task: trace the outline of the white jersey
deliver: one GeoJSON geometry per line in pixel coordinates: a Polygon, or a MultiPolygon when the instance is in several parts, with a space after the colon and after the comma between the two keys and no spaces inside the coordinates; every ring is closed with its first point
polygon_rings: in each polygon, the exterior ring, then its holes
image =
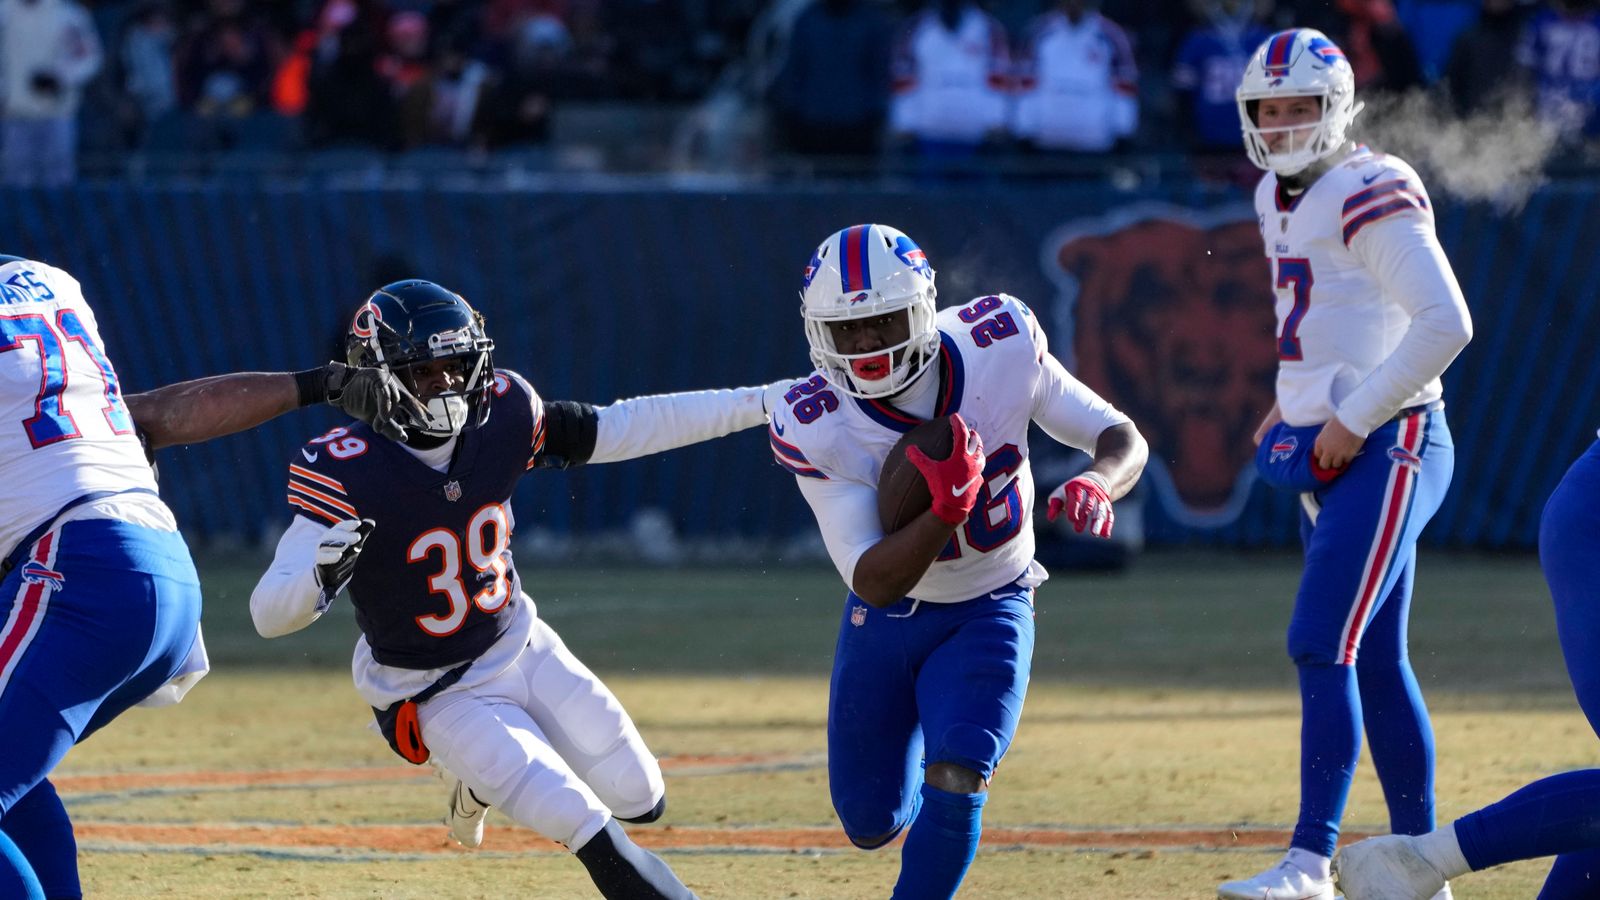
{"type": "Polygon", "coordinates": [[[935,11],[928,10],[912,16],[902,30],[893,55],[893,94],[890,106],[890,129],[925,139],[977,144],[988,133],[1006,125],[1010,63],[1005,32],[999,22],[971,5],[963,11],[956,29],[948,29],[935,11]]]}
{"type": "Polygon", "coordinates": [[[1282,418],[1292,426],[1318,425],[1336,416],[1352,431],[1363,436],[1405,408],[1442,399],[1441,374],[1470,337],[1470,321],[1463,296],[1434,233],[1433,207],[1420,178],[1404,160],[1358,148],[1295,197],[1280,189],[1276,174],[1267,173],[1256,189],[1255,203],[1275,291],[1279,366],[1275,393],[1282,418]]]}
{"type": "Polygon", "coordinates": [[[941,356],[897,400],[898,406],[834,392],[820,373],[795,387],[773,412],[768,433],[777,463],[792,472],[815,514],[831,557],[849,586],[859,557],[884,537],[877,517],[877,482],[884,458],[903,434],[928,417],[958,413],[981,436],[987,457],[986,484],[970,517],[908,596],[927,602],[957,602],[975,598],[1019,580],[1030,587],[1048,577],[1033,558],[1035,544],[1031,519],[1035,496],[1027,439],[1029,424],[1036,421],[1053,439],[1090,453],[1103,429],[1130,420],[1069,374],[1049,352],[1045,336],[1029,309],[1018,299],[998,294],[939,312],[936,321],[941,334],[941,356]]]}
{"type": "Polygon", "coordinates": [[[9,553],[21,539],[79,497],[96,492],[118,492],[132,489],[157,490],[154,475],[146,460],[98,332],[96,321],[75,279],[57,268],[31,261],[0,264],[0,482],[8,487],[0,496],[0,553],[9,553]]]}

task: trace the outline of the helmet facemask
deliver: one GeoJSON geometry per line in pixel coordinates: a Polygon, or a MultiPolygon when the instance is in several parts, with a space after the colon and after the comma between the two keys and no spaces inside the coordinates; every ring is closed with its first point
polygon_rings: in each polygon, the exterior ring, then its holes
{"type": "Polygon", "coordinates": [[[351,366],[381,367],[391,373],[410,402],[401,404],[396,412],[400,425],[423,444],[436,445],[488,419],[489,397],[494,385],[493,342],[484,332],[482,316],[456,295],[428,282],[408,282],[391,294],[392,285],[374,294],[357,313],[348,338],[347,359],[351,366]],[[443,360],[459,361],[460,387],[423,397],[414,368],[443,360]]]}
{"type": "Polygon", "coordinates": [[[812,363],[835,388],[848,395],[863,398],[887,398],[906,388],[936,360],[940,344],[936,321],[934,273],[921,249],[903,233],[883,225],[858,225],[833,234],[816,250],[807,271],[801,295],[803,317],[812,363]],[[843,353],[836,345],[830,323],[870,319],[905,311],[908,337],[896,344],[860,353],[843,353]],[[861,371],[858,364],[888,355],[889,370],[876,379],[861,371]]]}
{"type": "MultiPolygon", "coordinates": [[[[453,354],[446,354],[391,367],[401,389],[423,413],[410,412],[407,428],[432,437],[447,438],[457,435],[469,424],[477,424],[478,413],[488,408],[482,401],[482,394],[492,384],[490,354],[487,350],[453,354]],[[456,390],[447,390],[423,397],[417,385],[416,368],[438,360],[450,360],[459,363],[461,387],[456,390]]],[[[431,343],[442,335],[430,335],[431,343]]]]}

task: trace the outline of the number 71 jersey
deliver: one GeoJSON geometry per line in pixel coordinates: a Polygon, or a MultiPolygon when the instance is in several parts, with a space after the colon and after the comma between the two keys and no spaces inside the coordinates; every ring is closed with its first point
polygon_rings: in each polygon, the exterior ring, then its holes
{"type": "MultiPolygon", "coordinates": [[[[1400,158],[1371,152],[1363,146],[1338,163],[1295,198],[1284,195],[1274,173],[1267,172],[1256,189],[1255,204],[1275,294],[1278,357],[1277,398],[1283,419],[1292,426],[1316,425],[1331,420],[1343,401],[1395,350],[1411,321],[1396,299],[1387,297],[1363,256],[1376,224],[1402,215],[1422,218],[1432,229],[1433,209],[1420,177],[1400,158]]],[[[1443,395],[1437,378],[1403,406],[1426,402],[1443,395]]]]}
{"type": "Polygon", "coordinates": [[[94,316],[75,278],[61,270],[32,260],[0,264],[0,477],[7,489],[0,493],[0,554],[11,548],[22,536],[76,498],[95,491],[156,490],[155,479],[138,440],[115,373],[103,347],[94,316]]]}

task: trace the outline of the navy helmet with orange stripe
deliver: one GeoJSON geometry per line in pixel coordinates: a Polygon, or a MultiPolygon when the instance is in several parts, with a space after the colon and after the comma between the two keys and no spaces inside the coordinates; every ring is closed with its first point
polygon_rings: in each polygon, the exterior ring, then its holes
{"type": "Polygon", "coordinates": [[[490,409],[489,398],[494,382],[492,355],[494,344],[485,331],[483,317],[459,295],[435,283],[417,278],[388,284],[374,292],[356,311],[346,339],[347,362],[352,366],[385,368],[396,375],[403,389],[417,401],[413,410],[405,403],[399,410],[400,424],[424,443],[436,443],[459,433],[465,427],[486,422],[490,409]],[[411,368],[441,360],[459,361],[460,388],[421,396],[411,368]]]}
{"type": "Polygon", "coordinates": [[[900,230],[880,224],[860,224],[836,232],[818,246],[805,269],[801,291],[802,311],[812,362],[831,384],[848,395],[860,397],[888,397],[905,388],[937,358],[940,342],[935,319],[935,274],[921,248],[900,230]],[[829,323],[902,313],[908,317],[908,339],[891,347],[874,349],[869,353],[844,354],[836,347],[829,323]],[[861,377],[851,363],[889,354],[893,360],[886,376],[861,377]]]}
{"type": "Polygon", "coordinates": [[[1256,167],[1292,177],[1321,159],[1340,151],[1345,146],[1352,124],[1363,106],[1355,100],[1354,72],[1341,48],[1316,29],[1301,28],[1281,31],[1268,37],[1252,54],[1235,94],[1247,153],[1256,167]],[[1317,99],[1321,107],[1321,117],[1316,123],[1262,128],[1257,113],[1262,100],[1309,97],[1317,99]],[[1285,133],[1288,139],[1268,140],[1274,133],[1285,133]]]}

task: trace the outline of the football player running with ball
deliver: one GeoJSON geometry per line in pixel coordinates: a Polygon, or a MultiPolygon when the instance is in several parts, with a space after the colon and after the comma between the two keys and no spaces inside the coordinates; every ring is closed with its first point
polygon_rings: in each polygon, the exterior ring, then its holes
{"type": "Polygon", "coordinates": [[[493,804],[514,820],[570,848],[606,898],[680,898],[693,896],[662,860],[634,844],[617,822],[653,822],[664,812],[665,788],[659,765],[614,694],[567,649],[524,593],[511,553],[513,489],[526,471],[629,459],[711,439],[766,422],[762,387],[642,397],[599,408],[584,403],[544,401],[521,375],[492,367],[492,345],[480,315],[459,296],[430,281],[410,280],[384,286],[358,308],[347,339],[351,364],[389,369],[414,401],[393,406],[386,438],[365,421],[338,428],[304,445],[290,459],[287,500],[294,518],[251,598],[252,618],[263,637],[278,637],[311,625],[347,586],[361,632],[353,657],[354,682],[395,752],[417,765],[434,760],[460,779],[451,817],[470,821],[454,835],[471,846],[481,839],[482,807],[493,804]]]}
{"type": "Polygon", "coordinates": [[[778,464],[793,472],[846,586],[830,693],[828,720],[829,781],[833,804],[849,840],[862,849],[882,848],[909,826],[894,898],[924,900],[954,896],[976,852],[989,783],[1015,732],[1029,677],[1034,636],[1033,591],[1048,575],[1033,558],[1032,511],[1035,499],[1026,435],[1031,421],[1060,442],[1094,455],[1091,467],[1050,494],[1050,518],[1065,510],[1077,529],[1107,538],[1113,525],[1111,504],[1134,486],[1147,458],[1147,445],[1128,418],[1071,376],[1050,353],[1037,320],[1021,301],[1005,295],[986,296],[937,313],[933,272],[922,250],[905,233],[870,223],[841,230],[819,245],[805,271],[801,311],[816,373],[775,402],[768,436],[778,464]],[[927,419],[950,415],[954,450],[941,462],[912,447],[907,456],[926,478],[932,507],[889,535],[879,525],[876,485],[886,456],[901,436],[927,419]]]}
{"type": "Polygon", "coordinates": [[[1278,368],[1276,402],[1257,430],[1257,467],[1266,481],[1299,493],[1305,564],[1288,631],[1287,647],[1298,673],[1302,701],[1300,813],[1286,858],[1257,877],[1221,884],[1218,897],[1257,900],[1333,900],[1329,865],[1365,731],[1395,833],[1421,834],[1434,827],[1434,750],[1428,714],[1407,654],[1406,638],[1418,535],[1441,504],[1453,474],[1453,441],[1444,417],[1440,376],[1472,337],[1468,308],[1434,231],[1433,206],[1417,174],[1403,161],[1357,145],[1347,136],[1357,112],[1352,70],[1339,48],[1316,30],[1296,29],[1273,34],[1253,53],[1237,93],[1245,144],[1252,162],[1267,171],[1256,190],[1255,203],[1276,296],[1278,368]]]}

